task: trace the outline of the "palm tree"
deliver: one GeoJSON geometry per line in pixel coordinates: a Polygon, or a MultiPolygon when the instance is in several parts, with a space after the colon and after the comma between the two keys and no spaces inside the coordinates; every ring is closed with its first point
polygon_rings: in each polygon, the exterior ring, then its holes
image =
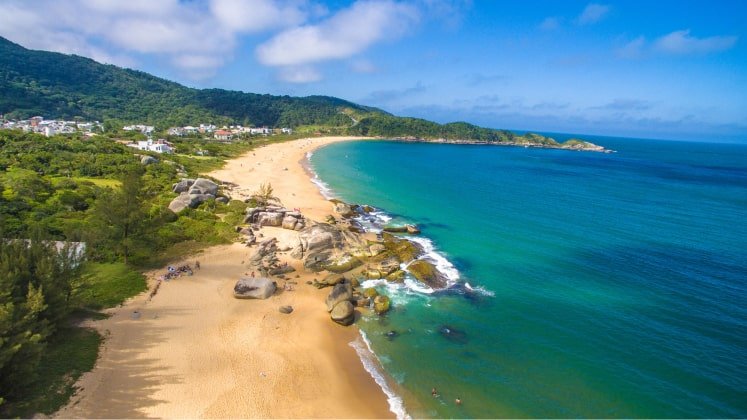
{"type": "Polygon", "coordinates": [[[277,197],[273,195],[274,190],[270,183],[264,184],[264,183],[260,185],[259,189],[252,194],[251,198],[255,200],[258,206],[266,206],[272,202],[282,205],[281,200],[277,197]]]}

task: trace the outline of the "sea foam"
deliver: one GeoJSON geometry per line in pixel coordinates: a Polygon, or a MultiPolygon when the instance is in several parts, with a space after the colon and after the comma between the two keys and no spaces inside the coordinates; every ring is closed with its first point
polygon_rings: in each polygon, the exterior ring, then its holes
{"type": "Polygon", "coordinates": [[[383,372],[381,371],[380,362],[376,355],[371,348],[370,343],[363,331],[359,329],[359,336],[348,345],[354,348],[360,359],[365,369],[380,387],[387,397],[390,411],[395,414],[398,419],[412,419],[406,412],[402,398],[397,395],[391,388],[387,382],[383,372]]]}

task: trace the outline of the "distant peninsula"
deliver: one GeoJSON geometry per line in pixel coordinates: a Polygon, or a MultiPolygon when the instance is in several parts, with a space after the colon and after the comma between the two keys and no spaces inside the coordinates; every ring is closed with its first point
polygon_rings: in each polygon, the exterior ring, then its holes
{"type": "Polygon", "coordinates": [[[194,89],[143,72],[100,63],[80,56],[27,49],[0,36],[0,115],[2,119],[26,119],[37,116],[74,120],[101,121],[109,127],[131,124],[149,124],[158,132],[165,132],[169,127],[184,126],[205,122],[220,126],[240,125],[250,127],[291,127],[297,134],[367,136],[416,141],[463,144],[492,144],[607,152],[605,148],[576,138],[563,143],[539,134],[517,134],[511,131],[480,127],[464,122],[442,124],[422,119],[396,116],[382,110],[327,96],[292,97],[249,93],[219,89],[194,89]]]}

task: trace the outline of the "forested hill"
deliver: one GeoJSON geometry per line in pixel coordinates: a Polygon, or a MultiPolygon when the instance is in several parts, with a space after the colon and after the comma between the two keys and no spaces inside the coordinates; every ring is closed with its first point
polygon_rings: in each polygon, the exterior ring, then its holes
{"type": "Polygon", "coordinates": [[[9,118],[19,119],[39,115],[49,118],[71,119],[75,117],[92,120],[118,119],[127,122],[148,123],[159,126],[196,124],[200,122],[252,124],[259,126],[295,126],[312,124],[333,126],[350,125],[352,119],[340,111],[358,114],[373,112],[385,114],[378,109],[362,106],[336,98],[323,96],[297,97],[264,95],[217,89],[194,89],[139,71],[101,64],[88,58],[43,51],[28,50],[0,36],[0,113],[9,118]]]}
{"type": "Polygon", "coordinates": [[[560,144],[551,138],[535,134],[518,135],[509,131],[484,128],[462,122],[441,124],[421,119],[394,116],[379,109],[360,105],[337,98],[325,96],[299,97],[264,95],[219,89],[194,89],[139,71],[101,64],[88,58],[51,52],[29,50],[0,36],[0,113],[8,119],[23,119],[38,115],[52,119],[117,120],[121,123],[145,123],[164,129],[170,126],[194,125],[205,122],[221,125],[234,124],[277,127],[312,126],[332,134],[375,136],[458,142],[478,142],[589,150],[604,150],[594,145],[576,139],[560,144]]]}

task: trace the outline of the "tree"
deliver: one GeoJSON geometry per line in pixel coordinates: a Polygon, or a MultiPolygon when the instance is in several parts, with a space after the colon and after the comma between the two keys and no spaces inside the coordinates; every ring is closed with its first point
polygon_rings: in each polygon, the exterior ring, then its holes
{"type": "Polygon", "coordinates": [[[145,196],[142,176],[143,172],[140,167],[134,167],[127,171],[121,179],[122,184],[120,189],[107,189],[98,199],[94,208],[92,224],[94,228],[91,238],[94,242],[114,251],[116,257],[122,257],[124,262],[127,263],[133,252],[142,249],[142,242],[148,222],[147,214],[144,208],[145,196]]]}
{"type": "Polygon", "coordinates": [[[253,193],[251,198],[255,200],[258,206],[264,206],[268,205],[272,201],[273,201],[279,204],[282,204],[280,199],[273,195],[274,191],[270,183],[264,184],[263,182],[258,190],[253,193]]]}

